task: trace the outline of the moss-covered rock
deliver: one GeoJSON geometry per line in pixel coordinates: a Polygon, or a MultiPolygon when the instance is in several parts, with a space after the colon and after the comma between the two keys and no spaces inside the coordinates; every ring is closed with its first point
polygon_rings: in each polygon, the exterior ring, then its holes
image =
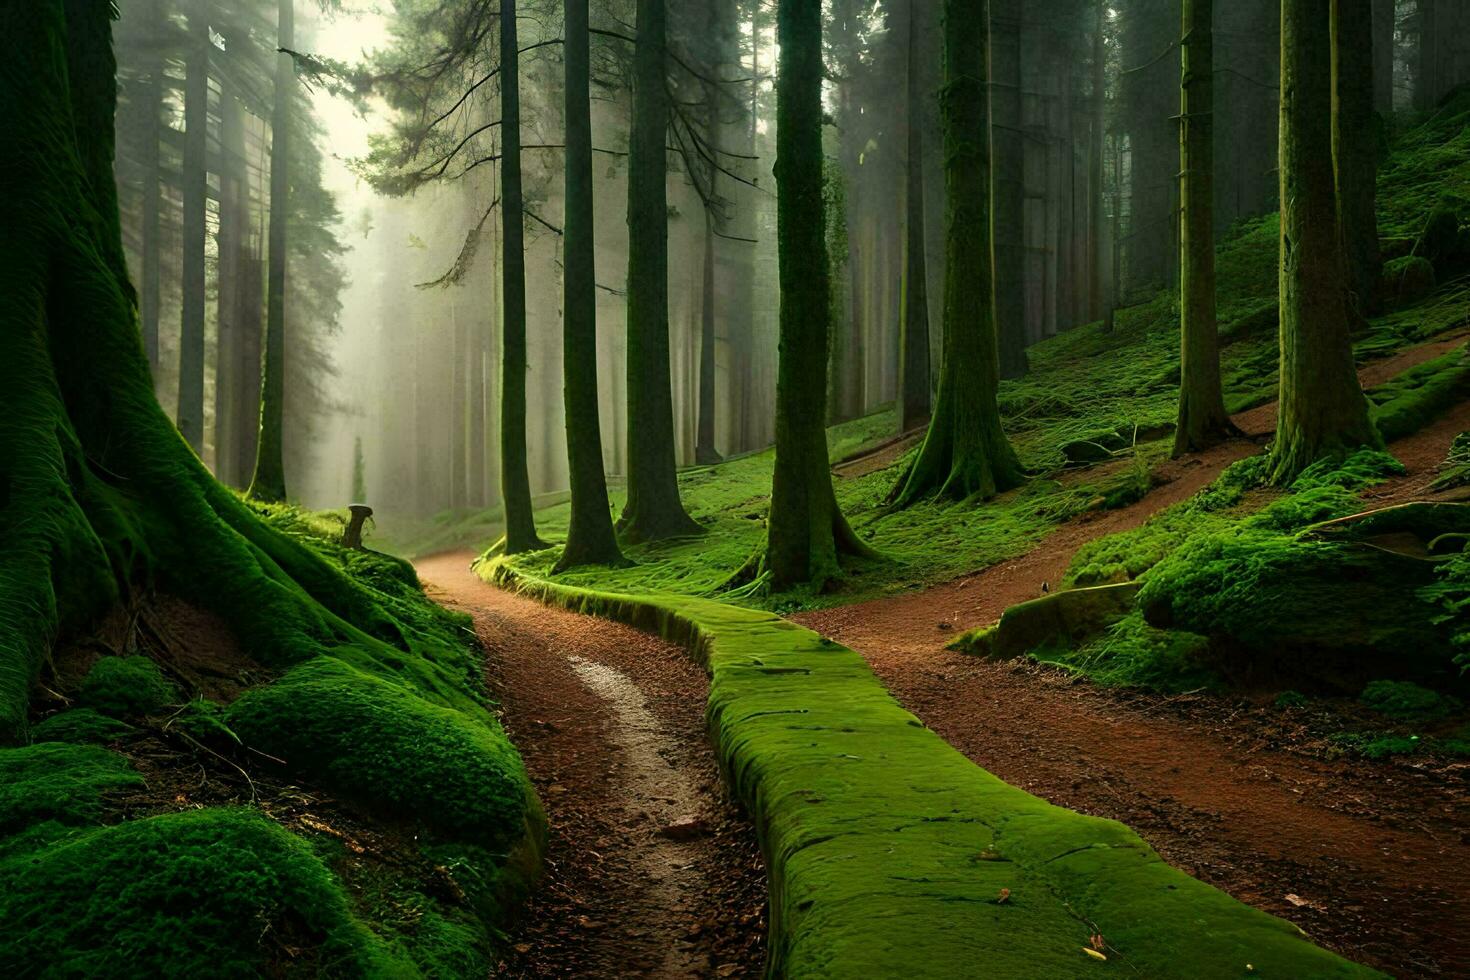
{"type": "Polygon", "coordinates": [[[984,656],[1008,659],[1053,646],[1072,646],[1122,618],[1131,611],[1139,585],[1133,581],[1116,584],[1063,590],[1008,608],[995,626],[961,635],[950,644],[951,648],[984,656]]]}
{"type": "Polygon", "coordinates": [[[155,661],[143,656],[108,656],[99,660],[83,680],[78,696],[78,702],[109,715],[124,717],[149,715],[179,697],[178,689],[165,678],[155,661]]]}
{"type": "Polygon", "coordinates": [[[1379,299],[1383,306],[1406,306],[1418,302],[1434,290],[1437,282],[1434,266],[1428,259],[1418,255],[1405,255],[1387,261],[1383,266],[1379,284],[1379,299]]]}
{"type": "Polygon", "coordinates": [[[95,743],[105,744],[137,731],[134,727],[117,719],[102,714],[92,708],[76,708],[55,713],[31,728],[32,742],[65,742],[79,744],[95,743]]]}
{"type": "MultiPolygon", "coordinates": [[[[0,854],[14,845],[3,838],[26,831],[55,837],[60,829],[97,823],[104,811],[104,797],[111,792],[142,785],[144,781],[123,756],[99,747],[48,742],[15,749],[0,749],[0,854]]],[[[7,923],[0,935],[9,930],[7,920],[0,915],[0,923],[7,923]]],[[[16,962],[0,955],[0,962],[16,962]]]]}
{"type": "Polygon", "coordinates": [[[1374,407],[1374,422],[1384,439],[1393,441],[1418,431],[1454,405],[1470,398],[1470,349],[1462,347],[1442,356],[1413,367],[1386,383],[1369,390],[1367,394],[1374,407]]]}
{"type": "Polygon", "coordinates": [[[1459,255],[1460,228],[1458,216],[1453,208],[1445,203],[1441,203],[1430,213],[1415,245],[1414,254],[1432,263],[1438,276],[1443,278],[1453,271],[1459,255]]]}
{"type": "Polygon", "coordinates": [[[324,655],[294,669],[273,684],[248,692],[228,708],[227,723],[248,745],[281,759],[294,771],[377,812],[418,823],[441,838],[505,850],[526,834],[536,810],[520,759],[488,711],[462,711],[432,703],[402,685],[324,655]]]}

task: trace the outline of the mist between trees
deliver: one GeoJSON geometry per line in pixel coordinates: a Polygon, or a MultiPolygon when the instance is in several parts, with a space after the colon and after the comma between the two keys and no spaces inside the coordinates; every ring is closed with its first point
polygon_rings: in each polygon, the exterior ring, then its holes
{"type": "MultiPolygon", "coordinates": [[[[339,506],[362,494],[382,512],[422,516],[494,506],[500,501],[504,246],[499,1],[403,0],[385,14],[310,0],[124,0],[115,30],[120,84],[117,167],[124,235],[158,394],[189,440],[221,479],[244,489],[273,452],[261,453],[261,366],[275,298],[283,331],[280,465],[289,497],[312,506],[339,506]],[[272,287],[272,242],[282,278],[272,287]]],[[[1178,281],[1180,19],[1177,0],[990,0],[989,104],[997,323],[1003,376],[1024,374],[1026,346],[1178,281]]],[[[667,4],[668,336],[675,459],[681,467],[765,447],[774,439],[777,356],[775,6],[752,0],[697,0],[667,4]]],[[[926,418],[939,381],[946,208],[939,108],[942,68],[939,0],[832,0],[824,6],[823,134],[832,316],[827,413],[835,422],[900,399],[904,427],[926,418]]],[[[568,487],[562,367],[565,125],[562,4],[524,2],[517,12],[524,215],[527,475],[536,495],[568,487]]],[[[604,469],[614,484],[628,473],[628,182],[637,4],[599,1],[589,6],[599,415],[604,469]]],[[[1234,0],[1214,5],[1214,234],[1276,208],[1280,24],[1276,0],[1234,0]]],[[[1372,0],[1377,110],[1427,108],[1470,73],[1470,11],[1454,0],[1372,0]]]]}

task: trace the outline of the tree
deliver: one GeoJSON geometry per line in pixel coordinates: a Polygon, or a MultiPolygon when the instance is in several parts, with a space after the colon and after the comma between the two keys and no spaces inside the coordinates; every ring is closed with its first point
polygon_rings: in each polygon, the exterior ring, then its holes
{"type": "Polygon", "coordinates": [[[0,574],[0,740],[12,742],[23,734],[31,683],[57,635],[87,636],[97,618],[128,596],[137,598],[156,588],[215,613],[260,662],[284,667],[337,647],[358,657],[387,659],[393,652],[372,634],[388,635],[396,628],[369,597],[311,549],[268,528],[233,493],[214,480],[163,412],[153,391],[123,250],[114,171],[115,68],[110,47],[109,4],[93,0],[27,0],[6,4],[0,75],[0,127],[8,141],[0,166],[6,194],[0,196],[0,282],[0,386],[10,410],[0,414],[0,453],[7,462],[0,574]]]}
{"type": "Polygon", "coordinates": [[[1022,113],[1021,10],[1020,0],[992,0],[990,7],[990,58],[993,83],[990,87],[990,147],[993,164],[991,192],[992,202],[994,259],[995,329],[998,334],[1002,378],[1020,378],[1029,368],[1026,352],[1025,138],[1022,113]]]}
{"type": "Polygon", "coordinates": [[[284,468],[285,331],[288,225],[290,202],[290,136],[291,108],[295,86],[295,60],[287,51],[294,47],[294,0],[279,0],[277,27],[278,47],[283,50],[277,54],[273,100],[268,239],[267,299],[265,338],[261,377],[260,421],[255,468],[248,493],[251,498],[270,502],[286,500],[287,492],[284,468]]]}
{"type": "Polygon", "coordinates": [[[1376,213],[1377,129],[1374,100],[1373,0],[1331,0],[1332,75],[1334,87],[1332,110],[1332,142],[1338,215],[1351,300],[1350,311],[1360,318],[1371,311],[1382,266],[1376,213]]]}
{"type": "Polygon", "coordinates": [[[1220,373],[1217,328],[1213,202],[1214,198],[1213,125],[1214,94],[1213,73],[1213,0],[1183,0],[1181,54],[1180,207],[1181,378],[1174,455],[1205,449],[1228,435],[1232,427],[1224,405],[1220,373]]]}
{"type": "Polygon", "coordinates": [[[838,554],[870,554],[840,512],[832,486],[825,432],[829,303],[823,188],[822,109],[822,0],[779,0],[777,11],[777,158],[775,163],[780,300],[776,424],[776,453],[765,560],[773,588],[780,590],[806,583],[819,588],[838,574],[838,554]]]}
{"type": "Polygon", "coordinates": [[[501,133],[500,188],[502,219],[502,369],[500,411],[501,474],[505,527],[503,550],[507,555],[546,547],[537,534],[529,479],[526,422],[526,375],[527,371],[524,206],[522,185],[518,42],[516,0],[500,0],[500,89],[501,133]]]}
{"type": "Polygon", "coordinates": [[[623,562],[610,516],[603,464],[599,414],[596,339],[596,292],[594,246],[588,0],[568,0],[565,6],[565,191],[563,337],[564,396],[572,513],[566,542],[556,570],[587,564],[618,564],[623,562]]]}
{"type": "Polygon", "coordinates": [[[183,230],[181,328],[179,352],[178,429],[189,444],[201,455],[204,450],[204,394],[206,289],[205,242],[206,236],[209,73],[211,44],[209,34],[209,1],[203,0],[188,14],[189,51],[185,72],[185,133],[182,166],[183,230]]]}
{"type": "Polygon", "coordinates": [[[665,0],[639,0],[637,7],[637,38],[634,56],[633,103],[628,166],[627,381],[628,497],[617,527],[626,541],[641,542],[700,532],[701,528],[687,515],[679,498],[673,425],[668,317],[667,133],[669,114],[665,69],[667,28],[665,0]]]}
{"type": "Polygon", "coordinates": [[[1350,339],[1346,280],[1338,224],[1332,153],[1331,0],[1282,0],[1280,119],[1280,391],[1276,439],[1272,451],[1273,480],[1286,484],[1315,460],[1380,443],[1356,375],[1350,339]]]}
{"type": "Polygon", "coordinates": [[[989,75],[989,0],[946,0],[944,10],[944,53],[945,83],[941,97],[947,201],[946,268],[944,306],[944,352],[937,403],[923,446],[896,494],[900,507],[934,494],[961,500],[972,496],[990,497],[1023,481],[1023,471],[1002,429],[997,402],[999,374],[991,245],[989,141],[981,136],[990,130],[985,82],[989,75]]]}
{"type": "Polygon", "coordinates": [[[923,130],[925,100],[920,81],[921,38],[922,32],[918,10],[920,0],[909,0],[907,7],[906,78],[907,142],[902,286],[900,304],[899,433],[907,433],[928,421],[931,407],[929,320],[925,250],[925,222],[923,130]]]}

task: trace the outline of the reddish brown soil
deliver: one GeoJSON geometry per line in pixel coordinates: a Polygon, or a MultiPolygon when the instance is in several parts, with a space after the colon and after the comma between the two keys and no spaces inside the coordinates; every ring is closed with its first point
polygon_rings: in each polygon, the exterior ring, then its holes
{"type": "Polygon", "coordinates": [[[487,676],[506,727],[523,756],[547,811],[550,827],[546,875],[512,941],[512,956],[499,966],[501,975],[527,977],[756,977],[764,963],[765,879],[754,831],[724,793],[704,724],[707,678],[682,650],[631,628],[554,609],[493,588],[470,573],[471,553],[457,553],[420,560],[418,568],[434,599],[471,614],[488,655],[487,676]],[[668,828],[690,823],[687,834],[668,828]]]}
{"type": "MultiPolygon", "coordinates": [[[[1470,976],[1470,771],[1470,765],[1334,759],[1300,715],[1211,696],[1164,697],[1100,689],[1035,664],[991,662],[943,649],[956,631],[993,623],[1007,606],[1038,596],[1045,582],[1058,583],[1074,551],[1089,539],[1139,525],[1152,514],[1194,493],[1233,461],[1257,450],[1251,443],[1237,441],[1165,467],[1168,483],[1132,506],[1084,518],[1059,528],[1025,556],[922,592],[798,615],[793,618],[863,653],[900,702],[967,756],[999,777],[1059,805],[1124,821],[1173,864],[1243,900],[1301,925],[1314,939],[1355,959],[1403,976],[1470,976]]],[[[1470,405],[1460,405],[1430,427],[1391,446],[1409,474],[1373,490],[1370,496],[1383,504],[1422,496],[1455,434],[1470,429],[1470,405]]],[[[1455,346],[1434,344],[1363,369],[1365,383],[1372,384],[1455,346]]],[[[1269,433],[1276,409],[1269,404],[1234,419],[1246,434],[1269,433]]]]}

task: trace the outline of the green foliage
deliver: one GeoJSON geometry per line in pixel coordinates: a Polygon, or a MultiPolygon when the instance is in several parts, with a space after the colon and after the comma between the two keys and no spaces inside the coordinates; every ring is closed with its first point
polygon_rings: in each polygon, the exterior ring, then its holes
{"type": "Polygon", "coordinates": [[[106,716],[91,708],[75,708],[53,714],[31,728],[32,742],[65,742],[77,744],[106,744],[136,731],[132,726],[122,721],[106,716]]]}
{"type": "Polygon", "coordinates": [[[1456,653],[1455,660],[1463,672],[1470,672],[1470,549],[1452,556],[1438,566],[1436,581],[1421,590],[1419,596],[1437,607],[1436,624],[1440,624],[1450,632],[1456,653]]]}
{"type": "Polygon", "coordinates": [[[1367,684],[1360,696],[1360,700],[1369,707],[1393,718],[1406,721],[1438,721],[1461,709],[1463,705],[1458,699],[1444,695],[1411,682],[1387,680],[1378,680],[1367,684]]]}
{"type": "Polygon", "coordinates": [[[1441,473],[1433,485],[1433,490],[1445,490],[1470,485],[1470,432],[1461,432],[1453,441],[1445,461],[1440,466],[1441,473]]]}
{"type": "Polygon", "coordinates": [[[1294,690],[1287,690],[1279,693],[1272,703],[1279,708],[1297,708],[1304,707],[1309,703],[1306,696],[1294,690]]]}
{"type": "Polygon", "coordinates": [[[240,745],[242,741],[228,724],[225,707],[199,697],[188,703],[169,719],[167,728],[177,731],[202,744],[217,743],[240,745]]]}
{"type": "Polygon", "coordinates": [[[79,703],[112,716],[128,717],[152,714],[178,698],[178,689],[165,678],[157,664],[146,656],[110,656],[101,658],[83,680],[78,697],[79,703]]]}
{"type": "Polygon", "coordinates": [[[299,975],[344,976],[403,976],[413,968],[384,946],[353,914],[343,888],[303,842],[256,811],[242,808],[189,811],[127,822],[76,836],[35,853],[24,853],[0,860],[0,922],[0,958],[21,976],[61,975],[126,977],[299,975]],[[285,946],[305,948],[294,961],[285,946]]]}
{"type": "Polygon", "coordinates": [[[461,711],[431,703],[401,684],[363,671],[327,655],[295,668],[273,684],[247,692],[227,711],[228,724],[248,745],[285,760],[293,770],[329,788],[394,817],[419,822],[440,837],[505,851],[524,835],[529,817],[527,782],[519,758],[489,712],[461,711]]]}
{"type": "Polygon", "coordinates": [[[1083,675],[1103,686],[1141,687],[1168,693],[1219,687],[1221,678],[1205,663],[1210,641],[1205,637],[1187,632],[1153,628],[1135,611],[1080,645],[1044,648],[1033,653],[1033,658],[1083,675]]]}
{"type": "Polygon", "coordinates": [[[1332,735],[1331,740],[1334,745],[1371,760],[1380,760],[1400,755],[1430,754],[1455,759],[1470,758],[1470,738],[1441,738],[1429,736],[1376,733],[1344,732],[1332,735]]]}

